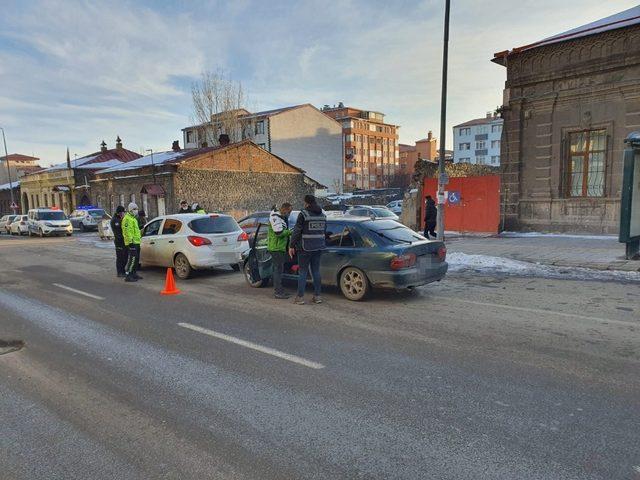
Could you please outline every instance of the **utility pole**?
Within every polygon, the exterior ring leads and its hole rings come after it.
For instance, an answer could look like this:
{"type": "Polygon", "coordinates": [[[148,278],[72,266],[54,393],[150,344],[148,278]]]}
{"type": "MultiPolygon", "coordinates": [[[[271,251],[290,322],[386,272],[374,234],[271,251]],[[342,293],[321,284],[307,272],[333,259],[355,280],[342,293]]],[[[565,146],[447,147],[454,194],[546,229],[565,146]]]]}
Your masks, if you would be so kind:
{"type": "Polygon", "coordinates": [[[151,149],[147,149],[146,152],[150,152],[151,156],[152,173],[153,183],[156,184],[155,167],[154,163],[153,150],[151,149]]]}
{"type": "Polygon", "coordinates": [[[10,194],[11,204],[11,208],[14,214],[16,213],[16,208],[14,208],[15,203],[12,183],[11,179],[11,175],[9,161],[7,148],[5,134],[4,130],[1,126],[0,129],[2,132],[3,139],[5,154],[5,158],[9,182],[10,194]]]}
{"type": "Polygon", "coordinates": [[[445,169],[445,148],[446,126],[447,88],[448,54],[449,30],[450,4],[450,0],[445,0],[444,38],[443,45],[442,79],[441,96],[440,143],[438,191],[437,226],[437,238],[444,241],[444,205],[445,201],[444,196],[445,186],[448,181],[445,169]]]}

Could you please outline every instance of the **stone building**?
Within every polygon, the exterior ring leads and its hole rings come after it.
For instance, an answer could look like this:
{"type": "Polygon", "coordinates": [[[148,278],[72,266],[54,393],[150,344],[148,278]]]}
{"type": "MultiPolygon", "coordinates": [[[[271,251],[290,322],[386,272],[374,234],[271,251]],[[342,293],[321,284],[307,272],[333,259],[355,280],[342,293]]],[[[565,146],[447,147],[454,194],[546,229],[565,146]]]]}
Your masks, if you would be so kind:
{"type": "Polygon", "coordinates": [[[614,233],[618,232],[621,191],[623,139],[631,132],[640,129],[640,6],[534,43],[495,54],[493,61],[505,67],[507,75],[502,112],[504,127],[501,150],[504,229],[601,233],[614,233]]]}
{"type": "Polygon", "coordinates": [[[399,166],[398,131],[400,126],[384,123],[384,113],[348,107],[341,102],[336,106],[332,107],[325,105],[321,112],[341,123],[344,136],[344,181],[346,189],[368,189],[389,187],[395,176],[401,174],[399,166]]]}
{"type": "Polygon", "coordinates": [[[208,211],[227,212],[238,217],[252,211],[268,209],[273,205],[288,201],[298,206],[303,196],[324,187],[306,176],[302,170],[248,140],[237,143],[199,149],[179,150],[174,144],[174,150],[146,156],[133,161],[97,172],[90,184],[98,205],[112,213],[118,205],[126,206],[132,200],[147,213],[148,218],[178,211],[180,201],[197,202],[208,211]]]}
{"type": "Polygon", "coordinates": [[[119,165],[141,157],[142,156],[123,147],[121,139],[117,137],[115,149],[108,149],[106,143],[102,141],[100,151],[78,158],[70,160],[68,150],[66,162],[49,167],[27,175],[21,178],[21,193],[20,200],[22,211],[27,212],[29,208],[48,207],[58,207],[68,214],[80,205],[89,205],[95,203],[90,187],[90,181],[96,171],[109,167],[119,165]]]}
{"type": "MultiPolygon", "coordinates": [[[[252,113],[242,109],[234,111],[242,128],[242,138],[251,140],[260,147],[303,170],[313,179],[333,191],[341,191],[343,179],[343,156],[342,129],[339,123],[325,115],[311,104],[302,104],[265,111],[252,113]]],[[[210,124],[190,126],[183,129],[185,149],[198,148],[205,146],[213,146],[212,142],[205,141],[225,133],[222,119],[218,121],[214,115],[210,124]]],[[[228,117],[229,113],[225,111],[222,115],[228,117]]]]}

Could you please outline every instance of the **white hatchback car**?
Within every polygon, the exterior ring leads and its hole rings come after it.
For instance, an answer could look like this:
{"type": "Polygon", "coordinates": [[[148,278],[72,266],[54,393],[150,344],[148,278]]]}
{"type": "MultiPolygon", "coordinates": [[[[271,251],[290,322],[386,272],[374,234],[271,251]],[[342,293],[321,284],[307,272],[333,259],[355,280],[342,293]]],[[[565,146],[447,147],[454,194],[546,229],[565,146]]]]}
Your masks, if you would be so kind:
{"type": "Polygon", "coordinates": [[[142,266],[174,267],[178,278],[187,279],[194,270],[229,266],[238,271],[242,253],[249,248],[247,235],[232,216],[221,214],[176,214],[160,216],[147,223],[142,231],[140,261],[142,266]]]}
{"type": "Polygon", "coordinates": [[[14,219],[10,226],[10,235],[26,235],[28,232],[28,215],[17,215],[14,219]]]}

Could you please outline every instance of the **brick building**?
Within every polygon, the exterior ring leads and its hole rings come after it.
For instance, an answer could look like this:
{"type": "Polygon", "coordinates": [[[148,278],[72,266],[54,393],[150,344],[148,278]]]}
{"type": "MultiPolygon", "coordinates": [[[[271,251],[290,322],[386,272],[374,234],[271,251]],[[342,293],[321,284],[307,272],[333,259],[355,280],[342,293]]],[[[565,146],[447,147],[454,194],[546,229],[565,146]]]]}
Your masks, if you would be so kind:
{"type": "Polygon", "coordinates": [[[222,113],[224,120],[219,120],[214,116],[210,124],[191,126],[183,129],[184,144],[186,149],[214,146],[211,140],[226,132],[223,123],[231,124],[242,130],[237,139],[250,139],[260,147],[305,171],[309,177],[333,191],[341,191],[343,178],[342,131],[340,124],[324,115],[312,104],[302,104],[265,111],[252,113],[242,108],[233,112],[237,117],[237,124],[228,120],[229,112],[222,113]]]}
{"type": "Polygon", "coordinates": [[[7,156],[0,157],[0,184],[8,183],[9,181],[6,162],[8,157],[11,176],[11,180],[14,181],[28,173],[32,173],[41,169],[42,168],[39,164],[39,158],[15,153],[7,156]]]}
{"type": "Polygon", "coordinates": [[[640,130],[640,6],[531,44],[497,53],[492,61],[505,67],[507,76],[502,111],[504,126],[501,149],[502,189],[505,228],[571,232],[616,233],[619,227],[622,169],[623,140],[630,132],[640,130]]]}
{"type": "Polygon", "coordinates": [[[102,141],[100,150],[89,155],[70,160],[68,150],[66,162],[49,167],[27,175],[21,178],[21,193],[20,200],[22,211],[26,212],[31,208],[56,206],[68,214],[80,205],[89,205],[95,203],[90,186],[90,181],[96,171],[109,167],[119,165],[141,157],[142,156],[123,147],[121,140],[118,136],[115,149],[108,149],[106,143],[102,141]]]}
{"type": "Polygon", "coordinates": [[[400,167],[398,137],[399,126],[390,124],[384,123],[384,114],[378,112],[362,110],[350,107],[346,107],[341,103],[336,107],[324,106],[322,110],[326,115],[338,121],[342,126],[342,132],[344,136],[344,179],[345,189],[352,190],[357,188],[361,189],[384,188],[395,182],[395,177],[402,174],[400,167]]]}
{"type": "Polygon", "coordinates": [[[164,214],[177,212],[180,201],[197,202],[209,211],[225,212],[240,216],[252,211],[270,209],[272,205],[287,201],[300,206],[302,197],[324,186],[308,178],[302,170],[248,140],[233,144],[186,150],[175,149],[167,152],[154,153],[128,163],[98,171],[90,184],[98,205],[111,212],[119,205],[125,206],[132,201],[136,202],[149,218],[164,214]]]}
{"type": "Polygon", "coordinates": [[[427,137],[416,141],[414,145],[403,144],[399,144],[399,158],[400,174],[410,176],[415,172],[415,164],[419,159],[427,161],[435,162],[439,154],[437,144],[437,139],[433,137],[432,131],[429,131],[427,137]]]}

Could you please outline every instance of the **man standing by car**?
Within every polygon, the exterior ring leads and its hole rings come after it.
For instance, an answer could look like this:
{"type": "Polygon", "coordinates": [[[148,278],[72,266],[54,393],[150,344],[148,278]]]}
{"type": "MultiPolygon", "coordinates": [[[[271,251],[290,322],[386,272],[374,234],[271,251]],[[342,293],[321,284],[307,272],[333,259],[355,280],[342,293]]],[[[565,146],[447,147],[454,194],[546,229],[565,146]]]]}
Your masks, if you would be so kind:
{"type": "Polygon", "coordinates": [[[116,253],[116,261],[117,277],[126,277],[125,268],[127,261],[127,251],[125,246],[122,228],[122,221],[125,211],[124,206],[118,206],[113,217],[112,218],[110,223],[113,234],[116,253]]]}
{"type": "Polygon", "coordinates": [[[282,276],[287,257],[287,252],[288,242],[291,232],[288,227],[288,218],[292,208],[290,203],[286,202],[281,205],[279,210],[274,206],[269,218],[267,250],[271,253],[273,269],[274,297],[277,299],[285,299],[290,298],[290,295],[286,294],[282,286],[282,276]]]}
{"type": "Polygon", "coordinates": [[[299,266],[297,295],[293,303],[300,305],[304,304],[304,295],[309,268],[310,266],[314,289],[313,303],[322,304],[321,291],[320,261],[322,252],[325,248],[326,216],[313,195],[305,195],[304,200],[304,207],[297,219],[296,224],[292,232],[289,253],[292,258],[297,253],[299,266]]]}
{"type": "Polygon", "coordinates": [[[140,257],[140,248],[141,234],[137,219],[138,211],[138,206],[133,202],[128,205],[126,213],[122,221],[122,230],[124,242],[128,255],[125,271],[126,275],[125,282],[134,282],[143,278],[136,273],[140,257]]]}
{"type": "Polygon", "coordinates": [[[192,213],[192,209],[191,208],[188,204],[186,200],[182,200],[180,203],[180,207],[178,213],[181,214],[192,213]]]}

